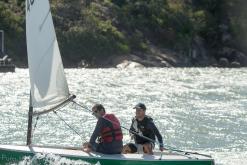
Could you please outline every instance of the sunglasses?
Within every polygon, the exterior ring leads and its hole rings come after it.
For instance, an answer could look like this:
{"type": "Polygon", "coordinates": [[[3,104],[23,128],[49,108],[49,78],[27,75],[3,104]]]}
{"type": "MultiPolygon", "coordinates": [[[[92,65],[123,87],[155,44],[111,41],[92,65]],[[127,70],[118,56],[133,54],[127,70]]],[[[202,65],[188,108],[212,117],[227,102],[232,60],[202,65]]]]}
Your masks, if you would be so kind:
{"type": "Polygon", "coordinates": [[[92,115],[96,115],[100,110],[96,110],[92,112],[92,115]]]}

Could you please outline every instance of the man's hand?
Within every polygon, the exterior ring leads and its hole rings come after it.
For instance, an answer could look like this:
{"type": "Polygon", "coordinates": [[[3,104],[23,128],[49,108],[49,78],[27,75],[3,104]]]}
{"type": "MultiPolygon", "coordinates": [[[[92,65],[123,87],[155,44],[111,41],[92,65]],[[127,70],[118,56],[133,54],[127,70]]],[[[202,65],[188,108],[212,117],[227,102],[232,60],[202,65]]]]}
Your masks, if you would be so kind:
{"type": "Polygon", "coordinates": [[[91,144],[88,142],[84,143],[83,144],[83,148],[86,148],[91,147],[91,144]]]}
{"type": "Polygon", "coordinates": [[[83,151],[87,153],[89,153],[93,150],[90,148],[83,148],[83,151]]]}
{"type": "Polygon", "coordinates": [[[160,151],[164,151],[164,147],[160,146],[160,151]]]}
{"type": "Polygon", "coordinates": [[[134,138],[134,134],[131,133],[130,136],[131,140],[135,139],[134,138]]]}
{"type": "Polygon", "coordinates": [[[82,149],[83,151],[88,153],[92,151],[92,145],[88,142],[87,142],[83,144],[83,148],[82,149]]]}

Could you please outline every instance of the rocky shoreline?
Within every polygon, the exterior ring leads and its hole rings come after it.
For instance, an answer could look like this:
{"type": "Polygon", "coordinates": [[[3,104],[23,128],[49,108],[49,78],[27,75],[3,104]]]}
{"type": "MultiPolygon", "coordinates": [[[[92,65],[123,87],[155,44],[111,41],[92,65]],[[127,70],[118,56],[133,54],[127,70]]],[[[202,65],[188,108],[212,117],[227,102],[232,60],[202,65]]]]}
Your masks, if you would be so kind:
{"type": "MultiPolygon", "coordinates": [[[[169,49],[162,49],[154,45],[149,45],[148,51],[144,52],[132,52],[131,54],[117,55],[112,55],[107,57],[101,58],[94,58],[93,62],[83,59],[76,59],[75,61],[71,61],[65,58],[63,58],[64,67],[67,68],[133,68],[156,67],[215,67],[236,68],[243,67],[247,67],[247,56],[242,52],[233,48],[228,47],[224,47],[216,49],[208,49],[202,38],[196,37],[193,42],[188,54],[188,52],[176,51],[169,49]]],[[[27,59],[20,61],[15,61],[16,66],[22,68],[28,68],[27,59]]]]}
{"type": "Polygon", "coordinates": [[[214,51],[208,51],[204,48],[200,47],[196,47],[191,50],[191,55],[187,56],[180,52],[180,53],[166,49],[159,49],[154,46],[153,45],[148,53],[143,53],[137,52],[127,55],[113,56],[103,59],[97,59],[92,63],[87,62],[86,60],[82,60],[74,67],[85,68],[133,68],[156,67],[213,67],[217,67],[234,68],[247,67],[247,57],[245,54],[234,49],[228,48],[227,47],[223,48],[218,52],[218,59],[213,55],[209,55],[214,51]]]}
{"type": "MultiPolygon", "coordinates": [[[[241,52],[239,52],[233,49],[225,48],[222,49],[222,56],[218,60],[213,56],[209,56],[205,54],[203,56],[202,52],[196,52],[196,49],[191,56],[185,56],[176,52],[170,50],[164,49],[162,51],[153,47],[149,53],[143,53],[137,52],[130,54],[124,55],[112,56],[102,59],[95,59],[94,62],[89,62],[85,60],[77,60],[81,62],[70,62],[63,58],[64,67],[67,68],[122,68],[120,69],[129,68],[135,68],[158,67],[162,68],[166,67],[213,67],[234,68],[247,67],[247,56],[241,52]]],[[[16,61],[16,66],[20,68],[28,68],[27,62],[16,61]]]]}

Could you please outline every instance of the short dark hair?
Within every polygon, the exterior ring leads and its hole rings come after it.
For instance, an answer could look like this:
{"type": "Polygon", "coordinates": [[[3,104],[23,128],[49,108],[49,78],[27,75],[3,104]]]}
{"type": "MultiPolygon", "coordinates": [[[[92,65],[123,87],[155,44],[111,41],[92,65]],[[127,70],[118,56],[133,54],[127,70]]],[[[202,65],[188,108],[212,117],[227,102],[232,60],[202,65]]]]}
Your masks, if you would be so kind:
{"type": "Polygon", "coordinates": [[[96,104],[92,107],[95,108],[96,108],[97,111],[99,111],[103,110],[105,113],[105,109],[102,104],[96,104]]]}
{"type": "Polygon", "coordinates": [[[145,111],[146,111],[146,107],[145,104],[142,103],[138,103],[133,109],[139,108],[144,110],[145,111]]]}

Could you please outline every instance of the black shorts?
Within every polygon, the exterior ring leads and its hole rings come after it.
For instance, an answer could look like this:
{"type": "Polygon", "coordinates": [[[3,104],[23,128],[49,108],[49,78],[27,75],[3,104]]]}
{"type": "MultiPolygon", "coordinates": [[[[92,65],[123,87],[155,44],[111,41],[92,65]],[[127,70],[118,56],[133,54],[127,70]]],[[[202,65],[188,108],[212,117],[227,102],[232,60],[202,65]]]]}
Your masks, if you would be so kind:
{"type": "Polygon", "coordinates": [[[96,148],[96,152],[102,153],[105,154],[120,154],[122,150],[123,145],[122,141],[115,141],[111,143],[101,143],[97,144],[96,148]]]}

